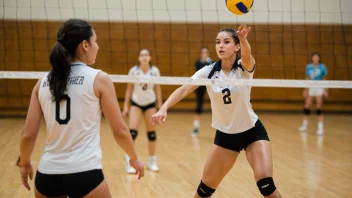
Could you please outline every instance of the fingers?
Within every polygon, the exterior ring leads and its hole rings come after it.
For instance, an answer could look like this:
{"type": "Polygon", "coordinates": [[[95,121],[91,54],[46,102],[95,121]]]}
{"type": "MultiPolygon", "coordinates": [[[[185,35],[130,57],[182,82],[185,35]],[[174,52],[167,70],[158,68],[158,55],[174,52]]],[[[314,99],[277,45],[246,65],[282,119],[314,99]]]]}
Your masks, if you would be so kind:
{"type": "Polygon", "coordinates": [[[154,114],[151,119],[153,125],[156,125],[156,119],[154,114]]]}
{"type": "Polygon", "coordinates": [[[143,176],[144,178],[144,168],[142,164],[140,162],[140,168],[138,177],[139,181],[143,176]]]}
{"type": "Polygon", "coordinates": [[[242,34],[246,34],[250,32],[251,31],[251,27],[247,27],[247,25],[243,25],[241,24],[237,31],[237,33],[242,34]]]}
{"type": "Polygon", "coordinates": [[[32,171],[29,175],[30,180],[33,180],[33,173],[32,171]]]}
{"type": "Polygon", "coordinates": [[[162,121],[166,119],[164,119],[165,117],[165,116],[158,114],[156,114],[152,116],[152,121],[153,125],[159,125],[163,122],[165,121],[162,121]]]}
{"type": "Polygon", "coordinates": [[[28,183],[28,180],[27,175],[26,177],[22,177],[22,180],[21,178],[22,183],[27,190],[29,191],[30,189],[30,187],[28,183]]]}
{"type": "Polygon", "coordinates": [[[242,23],[239,27],[237,32],[238,32],[242,31],[243,27],[242,23]]]}

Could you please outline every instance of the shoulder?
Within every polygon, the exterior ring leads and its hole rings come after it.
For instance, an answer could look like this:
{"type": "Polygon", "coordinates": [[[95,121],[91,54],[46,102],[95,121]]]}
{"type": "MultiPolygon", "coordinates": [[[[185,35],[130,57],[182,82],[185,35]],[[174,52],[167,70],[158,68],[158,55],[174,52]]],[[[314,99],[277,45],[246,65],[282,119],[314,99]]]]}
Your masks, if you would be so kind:
{"type": "Polygon", "coordinates": [[[153,66],[155,65],[151,66],[150,70],[150,74],[153,76],[159,76],[160,74],[160,72],[158,68],[156,67],[158,66],[153,66]]]}
{"type": "MultiPolygon", "coordinates": [[[[212,70],[218,68],[216,67],[217,63],[218,62],[214,62],[212,63],[207,65],[202,68],[203,69],[210,72],[212,70]]],[[[221,67],[220,68],[221,70],[221,67]]]]}
{"type": "Polygon", "coordinates": [[[112,83],[112,81],[110,77],[107,73],[103,71],[99,71],[99,72],[96,77],[95,79],[95,83],[101,84],[112,83]]]}
{"type": "Polygon", "coordinates": [[[309,62],[306,66],[306,69],[309,69],[313,67],[314,66],[310,63],[309,62]]]}
{"type": "Polygon", "coordinates": [[[150,70],[153,71],[158,71],[159,73],[159,70],[157,66],[153,65],[154,66],[151,66],[150,70]]]}
{"type": "Polygon", "coordinates": [[[219,72],[221,69],[221,67],[218,62],[213,62],[215,63],[212,63],[203,67],[200,71],[201,71],[210,78],[215,74],[219,72]]]}
{"type": "Polygon", "coordinates": [[[101,70],[100,69],[96,69],[89,66],[85,66],[84,69],[85,72],[84,73],[89,75],[89,74],[93,75],[92,74],[94,75],[100,72],[101,70]]]}
{"type": "Polygon", "coordinates": [[[139,68],[138,66],[132,66],[134,67],[130,68],[129,72],[127,73],[132,74],[133,74],[140,69],[139,68]]]}

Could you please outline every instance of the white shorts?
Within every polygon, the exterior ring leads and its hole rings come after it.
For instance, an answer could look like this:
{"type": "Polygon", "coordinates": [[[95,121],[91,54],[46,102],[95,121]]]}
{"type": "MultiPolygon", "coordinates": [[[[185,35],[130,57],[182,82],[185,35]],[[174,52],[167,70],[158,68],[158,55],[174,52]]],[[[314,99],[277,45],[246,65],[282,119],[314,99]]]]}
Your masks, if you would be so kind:
{"type": "Polygon", "coordinates": [[[312,97],[318,96],[322,96],[324,93],[324,88],[309,88],[308,93],[309,96],[314,96],[312,97]]]}

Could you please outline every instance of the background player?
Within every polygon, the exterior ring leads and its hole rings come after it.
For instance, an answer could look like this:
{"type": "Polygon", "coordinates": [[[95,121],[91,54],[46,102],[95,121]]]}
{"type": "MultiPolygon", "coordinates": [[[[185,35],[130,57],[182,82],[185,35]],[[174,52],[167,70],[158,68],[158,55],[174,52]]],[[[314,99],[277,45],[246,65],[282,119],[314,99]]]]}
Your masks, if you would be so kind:
{"type": "MultiPolygon", "coordinates": [[[[200,86],[195,90],[196,98],[196,104],[194,120],[193,124],[194,128],[193,129],[192,136],[197,136],[198,132],[199,134],[200,120],[200,116],[203,111],[203,109],[204,95],[206,91],[206,87],[204,86],[200,86]]],[[[209,51],[207,47],[202,47],[201,50],[200,58],[196,61],[195,65],[196,67],[196,71],[197,71],[203,68],[204,66],[209,65],[212,63],[213,63],[213,61],[209,56],[209,51]]]]}
{"type": "MultiPolygon", "coordinates": [[[[323,100],[323,96],[328,97],[328,94],[327,89],[321,88],[310,88],[304,90],[305,103],[304,108],[304,114],[302,126],[300,128],[301,131],[306,131],[308,126],[308,116],[310,113],[310,107],[313,101],[313,97],[316,97],[316,113],[318,117],[318,125],[317,134],[321,136],[324,132],[324,125],[323,120],[324,120],[322,112],[323,100]]],[[[327,71],[326,66],[322,63],[321,62],[320,58],[320,54],[316,52],[313,52],[311,58],[312,58],[312,62],[307,65],[306,68],[306,79],[309,80],[324,80],[326,79],[327,71]]]]}
{"type": "Polygon", "coordinates": [[[109,76],[105,73],[87,66],[94,64],[98,49],[97,38],[93,29],[86,21],[72,19],[63,23],[57,34],[57,42],[50,53],[50,61],[52,69],[45,77],[38,81],[33,90],[24,130],[20,144],[20,155],[17,164],[20,168],[22,184],[29,190],[28,177],[33,178],[33,172],[31,161],[31,157],[39,130],[40,124],[43,116],[47,127],[47,138],[44,150],[40,160],[35,180],[35,197],[39,198],[46,197],[111,197],[110,192],[102,171],[102,155],[100,145],[100,123],[102,110],[109,122],[115,139],[122,148],[131,158],[130,164],[139,171],[139,179],[144,173],[142,164],[138,159],[128,129],[124,122],[118,105],[113,84],[109,76]]]}
{"type": "MultiPolygon", "coordinates": [[[[162,104],[162,96],[161,89],[160,85],[135,83],[137,84],[128,84],[127,86],[124,103],[123,116],[126,116],[129,112],[129,122],[130,132],[133,140],[135,140],[138,134],[140,124],[143,113],[144,115],[148,140],[148,147],[149,155],[148,168],[152,171],[158,171],[159,169],[157,164],[156,149],[156,135],[155,128],[151,122],[151,116],[157,112],[156,105],[159,109],[162,104]],[[131,103],[131,107],[129,109],[129,103],[131,103]]],[[[157,67],[151,65],[151,55],[149,49],[142,49],[139,53],[138,64],[130,69],[128,75],[133,76],[160,76],[160,73],[157,67]]],[[[127,163],[126,168],[128,173],[135,173],[136,170],[128,164],[129,158],[127,154],[126,156],[127,163]]]]}
{"type": "MultiPolygon", "coordinates": [[[[212,113],[212,126],[216,129],[216,133],[213,147],[209,155],[204,168],[202,179],[198,187],[195,197],[211,197],[222,180],[231,169],[235,162],[239,153],[242,149],[246,149],[246,157],[254,172],[255,179],[258,187],[262,195],[266,197],[281,197],[275,186],[273,179],[273,170],[271,148],[268,135],[264,127],[251,107],[250,100],[250,91],[251,87],[247,86],[235,87],[237,86],[208,86],[207,89],[211,101],[212,113]]],[[[219,32],[216,39],[216,52],[221,60],[200,70],[193,75],[192,79],[202,79],[206,78],[217,79],[252,79],[255,68],[255,61],[251,54],[251,49],[246,37],[251,30],[245,26],[241,25],[238,30],[238,34],[232,29],[224,29],[219,32]],[[240,51],[241,58],[236,55],[240,51]]],[[[158,125],[165,121],[167,114],[167,109],[174,105],[191,92],[198,87],[193,85],[184,85],[174,91],[160,109],[157,114],[153,115],[152,122],[158,125]]]]}

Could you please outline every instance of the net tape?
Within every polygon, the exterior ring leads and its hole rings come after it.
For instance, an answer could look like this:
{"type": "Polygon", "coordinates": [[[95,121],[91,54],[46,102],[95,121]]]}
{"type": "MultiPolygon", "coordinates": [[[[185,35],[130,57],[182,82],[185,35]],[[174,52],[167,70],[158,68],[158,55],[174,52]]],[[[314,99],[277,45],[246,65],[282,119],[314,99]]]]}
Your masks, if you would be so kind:
{"type": "MultiPolygon", "coordinates": [[[[207,79],[193,79],[189,77],[142,77],[138,76],[118,75],[110,75],[113,82],[118,83],[146,83],[166,85],[182,85],[186,84],[199,85],[223,85],[241,86],[264,87],[275,87],[298,88],[329,88],[352,89],[352,81],[325,80],[321,81],[307,80],[293,80],[271,79],[239,79],[229,80],[207,79]]],[[[39,79],[44,76],[48,72],[28,72],[6,71],[0,71],[0,79],[39,79]]]]}

